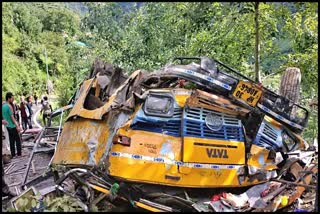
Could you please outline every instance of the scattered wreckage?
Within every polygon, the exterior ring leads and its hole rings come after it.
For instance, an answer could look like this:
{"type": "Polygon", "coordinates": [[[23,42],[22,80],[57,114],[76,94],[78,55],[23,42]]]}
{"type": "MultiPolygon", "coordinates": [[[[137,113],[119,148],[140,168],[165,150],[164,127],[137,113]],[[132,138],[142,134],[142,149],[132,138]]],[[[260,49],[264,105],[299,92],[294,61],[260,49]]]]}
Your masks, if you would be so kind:
{"type": "Polygon", "coordinates": [[[97,61],[91,72],[89,79],[85,80],[70,101],[69,106],[57,111],[56,116],[66,110],[70,111],[63,127],[60,126],[55,152],[50,165],[50,176],[54,175],[57,192],[81,199],[85,211],[89,211],[92,205],[100,202],[103,198],[111,204],[127,202],[131,207],[152,211],[245,211],[262,209],[273,211],[291,204],[299,198],[305,189],[314,189],[310,182],[317,172],[317,166],[314,162],[315,152],[309,153],[307,163],[291,155],[295,151],[305,150],[308,145],[300,135],[308,122],[308,112],[305,108],[249,79],[233,69],[216,60],[203,57],[178,57],[173,62],[179,61],[178,64],[171,63],[152,73],[138,70],[127,76],[122,69],[97,61]],[[242,187],[242,194],[238,195],[230,193],[219,194],[217,190],[222,189],[229,192],[242,187]]]}

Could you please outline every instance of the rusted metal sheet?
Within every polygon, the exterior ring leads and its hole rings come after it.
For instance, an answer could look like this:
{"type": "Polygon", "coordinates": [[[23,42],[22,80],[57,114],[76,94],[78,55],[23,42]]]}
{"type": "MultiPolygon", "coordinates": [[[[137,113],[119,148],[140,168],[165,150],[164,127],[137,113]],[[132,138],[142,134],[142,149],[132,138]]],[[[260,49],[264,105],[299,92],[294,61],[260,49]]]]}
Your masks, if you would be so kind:
{"type": "Polygon", "coordinates": [[[141,80],[142,72],[139,70],[137,70],[118,88],[104,105],[98,108],[93,110],[89,110],[84,108],[84,103],[89,92],[91,88],[95,85],[97,80],[95,78],[83,82],[80,91],[80,95],[78,99],[68,117],[68,119],[75,116],[79,116],[84,118],[91,119],[101,120],[103,115],[109,111],[114,108],[120,107],[125,104],[127,93],[128,91],[132,97],[132,92],[134,87],[139,87],[139,84],[136,84],[141,80]],[[131,88],[131,90],[128,90],[129,85],[131,88]]]}
{"type": "Polygon", "coordinates": [[[64,126],[60,140],[55,154],[53,160],[53,164],[74,164],[93,165],[97,164],[105,151],[106,146],[109,135],[109,127],[106,120],[87,120],[83,118],[79,118],[74,121],[67,121],[64,126]]]}
{"type": "MultiPolygon", "coordinates": [[[[288,204],[288,205],[292,204],[295,200],[301,196],[304,191],[305,191],[306,187],[301,186],[297,186],[296,189],[295,193],[289,197],[288,204]]],[[[312,178],[312,174],[308,174],[310,175],[303,176],[301,181],[297,182],[300,184],[310,184],[312,178]]],[[[306,171],[311,171],[309,172],[316,173],[318,170],[318,166],[317,166],[313,164],[308,167],[307,167],[306,171]]],[[[282,206],[278,207],[281,208],[282,206]]]]}
{"type": "Polygon", "coordinates": [[[73,108],[70,113],[68,117],[68,119],[74,116],[80,115],[80,112],[83,107],[84,102],[87,95],[94,81],[94,79],[90,79],[83,82],[79,91],[80,96],[79,97],[73,108]]]}
{"type": "Polygon", "coordinates": [[[249,111],[250,110],[246,109],[234,104],[228,100],[222,97],[217,95],[211,94],[207,92],[199,90],[196,90],[191,96],[187,102],[187,105],[191,107],[195,106],[197,107],[201,107],[214,110],[216,111],[220,111],[233,115],[242,115],[242,116],[248,113],[249,111]]]}
{"type": "Polygon", "coordinates": [[[114,117],[119,115],[109,112],[111,110],[117,108],[127,108],[134,107],[134,103],[130,103],[130,97],[132,101],[134,89],[138,87],[143,73],[139,70],[133,73],[114,93],[104,105],[99,108],[92,110],[84,109],[84,103],[87,96],[93,86],[96,85],[96,79],[89,80],[84,82],[81,88],[79,97],[68,117],[68,121],[65,123],[57,149],[53,161],[56,164],[60,163],[69,164],[97,165],[103,155],[106,156],[110,144],[113,136],[118,127],[128,120],[128,116],[122,117],[114,117]],[[78,118],[73,118],[74,116],[78,116],[78,118]],[[106,114],[106,118],[102,116],[106,114]]]}

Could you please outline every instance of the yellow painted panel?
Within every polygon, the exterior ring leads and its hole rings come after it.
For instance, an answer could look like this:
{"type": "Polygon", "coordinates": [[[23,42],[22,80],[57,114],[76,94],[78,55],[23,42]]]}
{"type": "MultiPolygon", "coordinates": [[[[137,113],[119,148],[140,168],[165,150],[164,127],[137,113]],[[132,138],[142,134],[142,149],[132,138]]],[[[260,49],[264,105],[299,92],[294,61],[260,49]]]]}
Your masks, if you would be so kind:
{"type": "Polygon", "coordinates": [[[111,152],[118,152],[135,154],[144,155],[152,157],[159,157],[161,147],[166,143],[170,145],[173,151],[174,155],[174,160],[181,160],[181,138],[162,134],[138,130],[128,130],[127,132],[125,128],[119,128],[118,134],[132,138],[131,139],[131,146],[125,146],[118,144],[112,145],[111,152]]]}
{"type": "Polygon", "coordinates": [[[102,119],[102,116],[110,110],[111,105],[112,105],[117,93],[123,89],[127,84],[139,75],[141,74],[141,70],[136,70],[138,71],[133,72],[127,80],[119,87],[117,89],[110,97],[108,101],[104,105],[99,108],[92,110],[88,110],[83,107],[86,98],[88,93],[92,87],[96,84],[97,79],[93,78],[83,82],[83,86],[82,84],[81,89],[80,95],[78,99],[70,113],[68,117],[69,118],[76,115],[80,116],[84,118],[92,119],[96,119],[98,120],[102,119]]]}
{"type": "Polygon", "coordinates": [[[180,107],[184,107],[185,104],[187,99],[189,98],[192,92],[192,90],[189,90],[181,88],[174,88],[176,89],[168,88],[165,88],[161,89],[153,89],[149,90],[149,92],[164,93],[172,93],[174,96],[176,102],[180,107]]]}
{"type": "Polygon", "coordinates": [[[219,140],[211,139],[205,139],[199,138],[185,137],[183,145],[183,162],[209,163],[232,164],[245,164],[245,147],[244,142],[230,141],[219,140]],[[236,148],[230,148],[230,146],[238,147],[236,148]],[[194,145],[197,144],[202,144],[200,145],[194,145]]]}
{"type": "Polygon", "coordinates": [[[184,107],[185,104],[187,99],[191,96],[187,95],[177,95],[176,94],[175,99],[177,103],[180,107],[184,107]]]}
{"type": "Polygon", "coordinates": [[[80,116],[84,118],[93,119],[101,119],[102,115],[108,111],[115,97],[115,95],[111,96],[108,101],[104,105],[99,108],[92,110],[88,110],[84,108],[84,103],[88,93],[93,86],[95,85],[97,80],[95,78],[84,81],[82,87],[81,85],[80,95],[77,101],[68,116],[68,118],[75,116],[80,116]]]}
{"type": "Polygon", "coordinates": [[[92,86],[93,82],[94,79],[90,79],[85,81],[84,81],[82,85],[81,85],[79,98],[78,99],[71,111],[69,115],[68,114],[68,118],[78,115],[79,115],[79,113],[83,107],[84,102],[89,90],[90,90],[91,86],[92,86]]]}
{"type": "Polygon", "coordinates": [[[277,167],[273,162],[273,160],[268,160],[267,158],[269,154],[269,150],[266,149],[262,147],[252,144],[250,151],[250,156],[247,162],[247,163],[249,166],[253,166],[258,168],[262,168],[268,170],[276,169],[277,167]]]}
{"type": "Polygon", "coordinates": [[[266,115],[265,114],[264,119],[273,125],[278,128],[281,128],[282,126],[282,124],[270,117],[266,115]]]}
{"type": "Polygon", "coordinates": [[[177,103],[180,107],[184,107],[188,98],[189,98],[192,92],[192,90],[183,89],[181,88],[176,88],[178,89],[173,89],[172,91],[175,96],[175,99],[177,103]]]}
{"type": "MultiPolygon", "coordinates": [[[[206,187],[231,187],[240,186],[238,179],[237,173],[237,169],[214,169],[194,168],[190,168],[190,173],[186,174],[175,173],[171,173],[170,169],[167,169],[164,163],[158,163],[141,160],[133,159],[125,157],[117,157],[111,156],[109,160],[110,161],[110,165],[109,169],[110,175],[127,179],[133,181],[150,183],[166,185],[172,186],[189,187],[197,187],[201,188],[206,187]]],[[[255,184],[253,183],[244,182],[242,186],[255,184]]]]}
{"type": "Polygon", "coordinates": [[[98,164],[106,149],[109,130],[109,128],[105,120],[101,121],[96,120],[92,120],[81,118],[71,121],[67,121],[64,126],[56,151],[54,155],[53,163],[58,164],[62,163],[67,164],[80,164],[93,165],[98,164]]]}

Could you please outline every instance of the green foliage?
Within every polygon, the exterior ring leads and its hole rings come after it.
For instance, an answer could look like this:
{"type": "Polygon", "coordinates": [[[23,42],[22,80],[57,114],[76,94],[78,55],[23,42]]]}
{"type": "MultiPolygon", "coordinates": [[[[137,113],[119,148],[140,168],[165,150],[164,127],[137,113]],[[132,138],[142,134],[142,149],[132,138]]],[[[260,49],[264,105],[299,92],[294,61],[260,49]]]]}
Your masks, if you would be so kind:
{"type": "MultiPolygon", "coordinates": [[[[45,82],[47,78],[44,50],[46,48],[48,56],[47,60],[50,79],[54,82],[55,92],[60,98],[60,104],[64,105],[80,82],[86,77],[94,59],[99,58],[122,67],[130,73],[138,69],[155,70],[171,61],[176,56],[206,56],[215,58],[238,70],[243,74],[254,80],[254,53],[255,41],[254,2],[145,2],[139,7],[134,3],[99,2],[73,3],[38,3],[3,3],[2,11],[3,15],[2,43],[3,51],[3,80],[2,89],[4,94],[8,90],[18,93],[35,91],[39,94],[43,94],[46,88],[45,82]],[[79,47],[78,41],[84,42],[87,46],[79,47]]],[[[260,52],[260,70],[264,85],[274,91],[278,90],[281,74],[288,67],[294,66],[300,68],[302,75],[302,82],[301,103],[305,105],[318,98],[318,3],[310,2],[291,3],[261,2],[259,6],[260,52]]],[[[308,142],[313,139],[312,133],[318,134],[314,119],[317,115],[317,111],[311,111],[309,126],[305,132],[308,142]]]]}
{"type": "MultiPolygon", "coordinates": [[[[80,32],[80,16],[69,10],[59,3],[4,3],[2,10],[3,14],[3,29],[2,31],[3,41],[2,45],[3,49],[3,82],[2,86],[3,96],[7,91],[11,91],[17,94],[25,94],[30,95],[34,93],[41,95],[46,94],[46,82],[48,77],[52,81],[57,88],[56,93],[62,94],[61,103],[65,102],[65,96],[71,95],[70,88],[60,86],[66,82],[59,82],[68,78],[79,69],[85,73],[89,68],[88,64],[83,63],[77,67],[75,65],[79,59],[75,58],[76,54],[68,49],[67,44],[77,39],[75,35],[80,32]],[[47,60],[44,53],[45,48],[47,53],[47,60]],[[48,66],[48,76],[46,70],[46,63],[48,66]]],[[[72,86],[72,81],[67,83],[72,86]]],[[[81,74],[78,79],[83,78],[81,74]]]]}
{"type": "Polygon", "coordinates": [[[45,17],[44,22],[44,29],[48,31],[57,32],[63,32],[63,31],[67,32],[71,35],[75,35],[78,31],[80,23],[80,18],[77,16],[72,12],[66,9],[62,8],[56,8],[58,9],[48,11],[48,15],[45,17]]]}
{"type": "Polygon", "coordinates": [[[17,202],[16,202],[18,209],[19,210],[12,210],[10,211],[28,212],[41,209],[45,212],[77,212],[84,211],[82,207],[82,205],[80,201],[72,197],[65,195],[61,197],[57,197],[51,198],[53,197],[48,196],[44,198],[43,199],[41,195],[37,195],[35,196],[31,196],[19,198],[17,202]]]}
{"type": "Polygon", "coordinates": [[[58,103],[60,107],[67,105],[67,103],[71,96],[72,96],[74,91],[73,87],[73,83],[72,78],[70,75],[66,75],[59,81],[58,81],[56,86],[57,90],[57,95],[59,98],[59,99],[58,103]]]}
{"type": "Polygon", "coordinates": [[[50,198],[50,197],[45,198],[46,209],[43,211],[48,212],[76,212],[83,211],[83,209],[80,204],[79,201],[72,197],[65,195],[61,197],[50,198]]]}
{"type": "Polygon", "coordinates": [[[30,74],[23,60],[21,60],[16,56],[11,54],[7,54],[3,56],[3,62],[2,69],[6,71],[6,70],[11,72],[3,72],[3,77],[2,94],[3,98],[6,92],[9,91],[13,92],[15,94],[21,94],[25,92],[29,92],[31,86],[26,84],[26,82],[30,80],[30,74]]]}
{"type": "Polygon", "coordinates": [[[30,36],[32,38],[34,38],[39,35],[40,32],[42,31],[43,25],[39,19],[35,16],[33,15],[34,9],[30,7],[32,5],[24,3],[20,4],[14,3],[12,4],[13,8],[13,20],[14,24],[18,29],[20,32],[24,32],[30,36]]]}
{"type": "Polygon", "coordinates": [[[40,206],[40,202],[42,198],[42,197],[40,193],[37,193],[35,196],[33,192],[29,191],[22,196],[18,198],[15,202],[15,203],[17,210],[14,211],[25,212],[29,212],[33,210],[31,209],[39,208],[40,206]]]}

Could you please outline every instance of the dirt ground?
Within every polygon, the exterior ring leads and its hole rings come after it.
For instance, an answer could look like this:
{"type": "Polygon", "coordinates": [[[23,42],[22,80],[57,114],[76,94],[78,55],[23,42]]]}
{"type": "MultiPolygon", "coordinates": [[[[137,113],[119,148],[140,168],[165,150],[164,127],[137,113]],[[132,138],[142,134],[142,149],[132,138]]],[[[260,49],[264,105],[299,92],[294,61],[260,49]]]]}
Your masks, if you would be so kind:
{"type": "MultiPolygon", "coordinates": [[[[15,193],[18,195],[24,191],[23,184],[27,168],[28,163],[34,146],[34,139],[35,135],[25,134],[21,134],[22,144],[22,153],[21,157],[16,156],[12,159],[10,154],[8,136],[4,126],[3,128],[5,139],[2,139],[2,159],[4,163],[4,170],[5,174],[4,178],[6,182],[9,187],[10,191],[15,193]]],[[[34,154],[31,165],[28,171],[28,175],[26,181],[27,182],[41,175],[45,172],[50,161],[52,157],[53,153],[40,153],[34,154]]],[[[54,185],[54,181],[52,177],[33,186],[38,190],[40,190],[48,187],[54,185]]],[[[33,105],[34,117],[41,106],[37,106],[33,105]]],[[[4,200],[2,203],[2,210],[6,209],[6,207],[8,200],[4,200]]],[[[37,129],[38,128],[33,119],[32,121],[33,128],[37,129]]]]}

